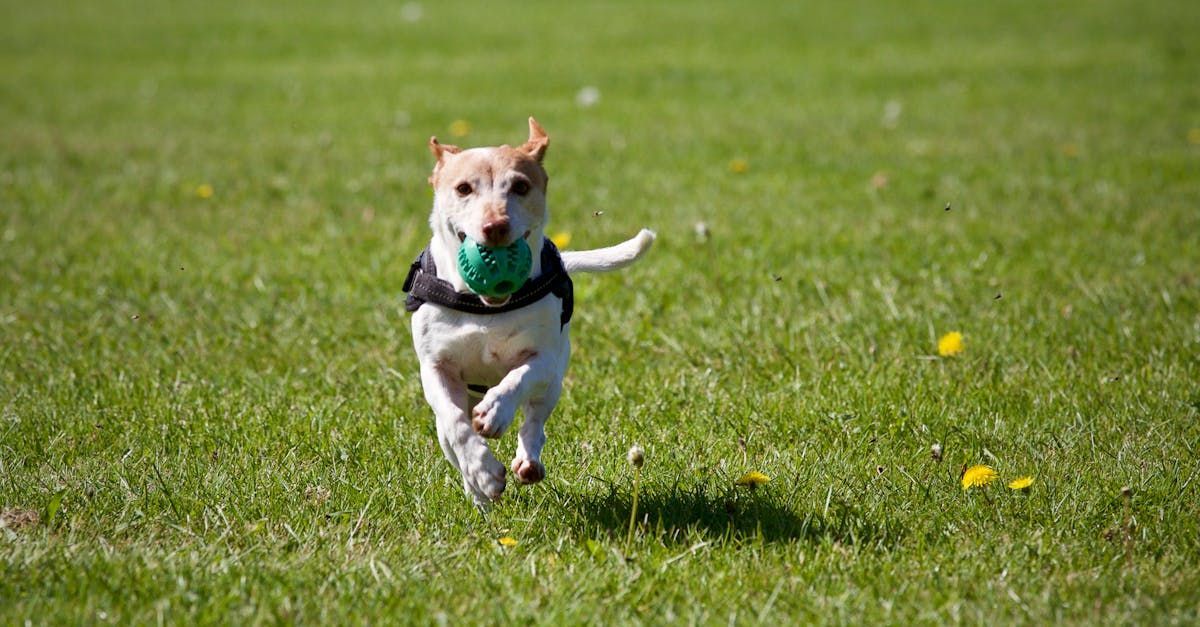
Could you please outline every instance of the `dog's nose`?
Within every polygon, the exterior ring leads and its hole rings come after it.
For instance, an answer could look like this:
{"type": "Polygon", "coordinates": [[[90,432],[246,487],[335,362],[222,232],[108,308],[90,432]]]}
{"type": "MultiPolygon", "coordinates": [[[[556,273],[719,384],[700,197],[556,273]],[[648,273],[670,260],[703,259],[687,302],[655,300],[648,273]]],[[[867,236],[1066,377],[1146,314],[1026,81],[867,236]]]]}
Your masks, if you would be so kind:
{"type": "Polygon", "coordinates": [[[506,219],[500,219],[485,223],[481,228],[487,244],[494,245],[499,245],[504,243],[508,236],[510,229],[510,222],[506,219]]]}

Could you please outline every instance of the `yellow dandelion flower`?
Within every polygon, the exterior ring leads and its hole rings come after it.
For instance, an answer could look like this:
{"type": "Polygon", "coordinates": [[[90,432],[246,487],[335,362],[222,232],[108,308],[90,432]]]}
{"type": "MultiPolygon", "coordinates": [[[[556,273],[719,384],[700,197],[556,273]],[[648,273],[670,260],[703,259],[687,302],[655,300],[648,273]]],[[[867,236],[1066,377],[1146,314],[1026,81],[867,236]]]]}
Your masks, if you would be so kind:
{"type": "Polygon", "coordinates": [[[751,471],[738,478],[735,484],[739,486],[743,486],[753,488],[763,485],[771,481],[771,478],[763,473],[758,471],[751,471]]]}
{"type": "Polygon", "coordinates": [[[459,119],[451,122],[449,129],[450,134],[455,137],[464,137],[470,133],[471,129],[470,123],[465,120],[459,119]]]}
{"type": "Polygon", "coordinates": [[[728,164],[729,171],[735,174],[742,174],[748,171],[749,165],[745,159],[740,158],[736,158],[732,160],[728,164]]]}
{"type": "Polygon", "coordinates": [[[563,231],[561,231],[552,235],[550,239],[558,249],[564,249],[568,246],[572,239],[571,233],[563,231]]]}
{"type": "Polygon", "coordinates": [[[998,476],[997,472],[989,466],[983,465],[976,465],[967,469],[962,476],[961,483],[964,490],[974,487],[980,487],[985,486],[995,480],[998,476]]]}
{"type": "Polygon", "coordinates": [[[498,538],[497,542],[503,547],[510,548],[515,546],[519,543],[515,538],[506,535],[498,538]]]}
{"type": "Polygon", "coordinates": [[[210,199],[214,194],[214,189],[212,185],[207,183],[199,184],[195,189],[195,195],[201,199],[210,199]]]}
{"type": "Polygon", "coordinates": [[[946,357],[956,355],[964,350],[963,336],[960,332],[954,331],[946,334],[939,338],[937,345],[937,349],[939,356],[946,357]]]}
{"type": "Polygon", "coordinates": [[[1018,478],[1017,478],[1008,483],[1008,488],[1018,491],[1028,490],[1033,482],[1033,476],[1023,476],[1018,478]]]}

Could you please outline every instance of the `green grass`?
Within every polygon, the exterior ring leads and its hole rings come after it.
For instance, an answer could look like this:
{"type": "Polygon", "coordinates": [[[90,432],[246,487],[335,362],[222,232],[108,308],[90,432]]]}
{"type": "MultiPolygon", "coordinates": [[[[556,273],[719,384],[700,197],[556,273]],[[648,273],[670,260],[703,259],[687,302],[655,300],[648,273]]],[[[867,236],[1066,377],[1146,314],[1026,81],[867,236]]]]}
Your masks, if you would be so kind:
{"type": "MultiPolygon", "coordinates": [[[[39,522],[0,529],[0,623],[154,622],[769,623],[1193,623],[1200,619],[1200,146],[1200,2],[676,3],[426,5],[414,24],[397,3],[4,3],[0,40],[0,509],[39,514],[39,522]],[[578,277],[573,360],[564,398],[549,425],[546,483],[511,490],[488,517],[475,512],[439,451],[420,387],[399,288],[409,262],[427,238],[429,135],[470,145],[522,141],[530,113],[549,129],[553,228],[571,231],[576,249],[608,244],[650,225],[660,239],[644,262],[620,274],[578,277]],[[959,469],[975,462],[1037,479],[1025,497],[997,485],[963,493],[959,469]],[[624,453],[635,442],[646,446],[637,537],[625,548],[633,476],[624,453]],[[933,357],[938,335],[962,330],[967,350],[952,360],[933,357]],[[774,479],[753,493],[732,483],[752,468],[774,479]],[[575,94],[589,84],[602,93],[595,107],[579,107],[575,94]],[[456,118],[471,122],[467,138],[448,136],[456,118]],[[712,238],[697,242],[696,222],[707,222],[712,238]]],[[[512,435],[498,444],[503,461],[513,453],[512,435]]]]}

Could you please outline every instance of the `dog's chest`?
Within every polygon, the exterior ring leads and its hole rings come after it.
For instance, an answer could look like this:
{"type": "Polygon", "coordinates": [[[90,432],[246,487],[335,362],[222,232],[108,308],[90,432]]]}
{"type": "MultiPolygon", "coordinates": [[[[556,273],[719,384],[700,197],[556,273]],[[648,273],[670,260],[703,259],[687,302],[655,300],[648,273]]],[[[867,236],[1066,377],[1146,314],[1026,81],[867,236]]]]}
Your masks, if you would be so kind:
{"type": "Polygon", "coordinates": [[[467,383],[491,385],[499,381],[503,376],[535,355],[547,351],[557,353],[561,351],[561,343],[566,341],[566,332],[559,321],[561,301],[551,295],[525,308],[497,315],[474,315],[425,304],[413,316],[414,345],[421,359],[453,367],[467,383]]]}

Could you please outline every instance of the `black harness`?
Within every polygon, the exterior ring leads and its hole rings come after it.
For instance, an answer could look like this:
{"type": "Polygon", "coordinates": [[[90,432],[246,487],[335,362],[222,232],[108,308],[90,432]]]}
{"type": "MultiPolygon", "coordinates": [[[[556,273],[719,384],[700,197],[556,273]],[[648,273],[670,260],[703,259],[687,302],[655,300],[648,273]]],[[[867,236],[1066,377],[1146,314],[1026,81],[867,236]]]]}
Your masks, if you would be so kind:
{"type": "Polygon", "coordinates": [[[538,277],[530,279],[501,306],[491,306],[484,304],[480,297],[472,293],[459,293],[448,281],[438,278],[433,256],[427,246],[412,264],[403,286],[403,291],[407,293],[405,307],[407,311],[414,312],[422,305],[428,302],[466,313],[481,315],[492,315],[512,311],[539,301],[549,293],[562,299],[561,327],[570,321],[573,311],[573,284],[562,262],[560,254],[554,244],[547,237],[543,242],[541,257],[541,273],[538,277]]]}

